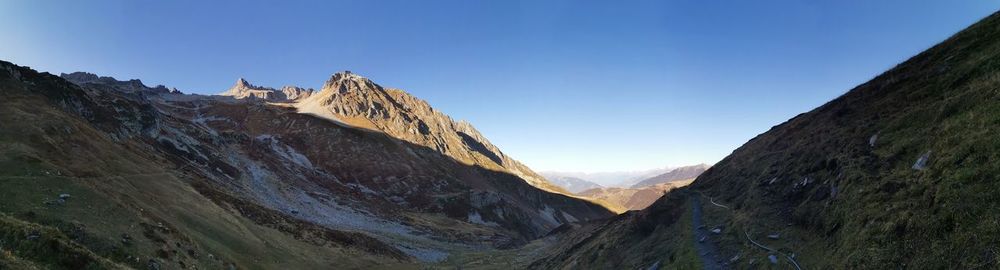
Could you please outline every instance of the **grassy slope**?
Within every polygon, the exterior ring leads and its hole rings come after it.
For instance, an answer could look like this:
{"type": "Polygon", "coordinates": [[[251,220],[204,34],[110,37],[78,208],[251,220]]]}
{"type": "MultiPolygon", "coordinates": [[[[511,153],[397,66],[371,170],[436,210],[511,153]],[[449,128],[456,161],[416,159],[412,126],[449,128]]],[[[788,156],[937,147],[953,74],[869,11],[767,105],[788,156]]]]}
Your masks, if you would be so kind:
{"type": "MultiPolygon", "coordinates": [[[[700,176],[688,189],[704,194],[705,223],[724,227],[722,235],[713,238],[725,256],[741,255],[734,268],[792,268],[783,257],[777,266],[766,262],[768,253],[748,243],[747,236],[784,254],[795,255],[796,261],[806,269],[874,269],[915,268],[919,269],[996,268],[1000,259],[1000,215],[994,210],[1000,207],[1000,81],[1000,15],[993,15],[819,108],[796,117],[755,138],[700,176]],[[925,170],[911,168],[921,155],[931,153],[925,170]],[[780,233],[780,239],[766,239],[772,233],[780,233]],[[730,209],[708,204],[712,200],[730,209]],[[874,147],[868,141],[877,134],[874,147]]],[[[667,203],[684,194],[672,192],[642,212],[649,217],[621,217],[612,223],[621,225],[595,233],[603,236],[578,242],[587,248],[566,251],[536,264],[566,268],[575,262],[559,260],[587,255],[597,260],[620,260],[629,268],[641,262],[648,263],[658,252],[651,248],[635,248],[644,244],[642,227],[654,227],[654,231],[675,226],[670,220],[651,218],[657,213],[679,209],[681,204],[667,203]],[[616,250],[602,252],[593,245],[624,240],[616,250]],[[633,259],[636,253],[647,254],[648,259],[633,259]]],[[[656,247],[677,246],[682,237],[660,242],[656,247]]],[[[586,267],[607,268],[607,263],[590,263],[586,267]]]]}
{"type": "Polygon", "coordinates": [[[602,222],[590,222],[559,236],[558,241],[534,257],[535,261],[527,267],[533,269],[630,269],[647,268],[658,262],[661,269],[695,269],[701,266],[700,259],[694,247],[694,240],[690,213],[686,192],[682,189],[671,192],[655,204],[661,207],[644,211],[633,211],[602,222]]]}
{"type": "MultiPolygon", "coordinates": [[[[145,268],[151,259],[168,269],[198,264],[203,268],[222,268],[230,263],[247,268],[324,268],[333,266],[351,268],[399,262],[332,245],[317,245],[301,241],[286,233],[256,224],[223,205],[217,205],[193,189],[189,182],[197,180],[181,171],[162,167],[170,163],[147,154],[143,148],[129,142],[115,142],[80,119],[63,112],[37,95],[25,95],[20,84],[6,79],[0,83],[3,97],[0,101],[0,210],[16,222],[29,221],[52,228],[99,257],[95,261],[110,260],[133,267],[145,268]],[[65,204],[44,204],[55,199],[61,192],[73,195],[65,204]],[[123,233],[131,238],[128,244],[122,242],[123,233]]],[[[3,260],[15,263],[24,262],[55,268],[79,268],[74,265],[53,264],[47,261],[73,254],[55,251],[52,256],[32,256],[32,251],[19,245],[3,260]]],[[[0,227],[0,234],[18,234],[14,229],[0,227]]]]}
{"type": "Polygon", "coordinates": [[[752,140],[700,177],[693,186],[736,208],[734,217],[727,220],[734,233],[729,234],[733,249],[748,250],[734,244],[746,242],[736,228],[744,228],[762,238],[765,233],[782,233],[782,239],[771,244],[797,254],[801,263],[810,268],[892,268],[900,266],[912,268],[996,267],[1000,236],[999,215],[994,211],[1000,204],[1000,141],[996,135],[1000,132],[1000,24],[1000,17],[994,15],[823,106],[793,119],[752,140]],[[920,156],[931,151],[927,170],[915,170],[911,168],[920,156]],[[874,148],[868,141],[877,133],[874,148]],[[807,185],[800,185],[807,177],[812,182],[807,185]]]}

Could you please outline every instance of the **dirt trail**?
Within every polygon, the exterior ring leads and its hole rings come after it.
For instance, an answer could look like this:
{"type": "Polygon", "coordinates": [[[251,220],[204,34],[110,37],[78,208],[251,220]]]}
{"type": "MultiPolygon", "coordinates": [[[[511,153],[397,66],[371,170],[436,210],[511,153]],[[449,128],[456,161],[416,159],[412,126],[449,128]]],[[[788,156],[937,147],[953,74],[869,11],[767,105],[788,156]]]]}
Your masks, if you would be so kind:
{"type": "Polygon", "coordinates": [[[704,225],[702,219],[702,206],[700,202],[699,196],[690,196],[690,202],[693,222],[692,223],[692,227],[695,243],[695,247],[703,263],[703,269],[713,270],[720,269],[729,269],[719,262],[721,262],[723,258],[718,248],[710,241],[711,229],[704,225]],[[703,239],[705,241],[699,241],[703,239]]]}

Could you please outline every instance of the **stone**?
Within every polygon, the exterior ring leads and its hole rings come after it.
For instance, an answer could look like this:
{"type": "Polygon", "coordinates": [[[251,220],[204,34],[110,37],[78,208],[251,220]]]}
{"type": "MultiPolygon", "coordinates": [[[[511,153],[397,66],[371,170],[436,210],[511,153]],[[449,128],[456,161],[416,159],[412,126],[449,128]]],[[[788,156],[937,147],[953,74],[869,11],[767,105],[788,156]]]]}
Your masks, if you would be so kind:
{"type": "Polygon", "coordinates": [[[40,232],[36,230],[35,231],[31,231],[27,236],[26,238],[29,240],[36,240],[40,238],[40,232]]]}
{"type": "Polygon", "coordinates": [[[721,228],[715,228],[710,231],[715,234],[720,234],[721,232],[721,228]]]}
{"type": "Polygon", "coordinates": [[[70,198],[71,196],[70,194],[64,193],[59,195],[59,199],[61,199],[65,200],[70,198]]]}
{"type": "Polygon", "coordinates": [[[132,237],[129,235],[124,233],[122,234],[121,235],[121,240],[122,244],[127,245],[131,244],[132,240],[132,237]]]}
{"type": "Polygon", "coordinates": [[[707,236],[705,236],[701,237],[698,241],[699,242],[704,242],[707,238],[707,236]]]}
{"type": "Polygon", "coordinates": [[[767,236],[767,238],[775,240],[780,239],[780,234],[778,233],[773,233],[775,234],[771,234],[767,236]]]}
{"type": "Polygon", "coordinates": [[[878,138],[878,134],[873,134],[869,139],[869,145],[870,147],[874,147],[878,138]]]}
{"type": "Polygon", "coordinates": [[[933,152],[929,151],[919,157],[912,167],[912,169],[917,170],[922,170],[926,169],[927,163],[929,159],[929,155],[933,152]]]}

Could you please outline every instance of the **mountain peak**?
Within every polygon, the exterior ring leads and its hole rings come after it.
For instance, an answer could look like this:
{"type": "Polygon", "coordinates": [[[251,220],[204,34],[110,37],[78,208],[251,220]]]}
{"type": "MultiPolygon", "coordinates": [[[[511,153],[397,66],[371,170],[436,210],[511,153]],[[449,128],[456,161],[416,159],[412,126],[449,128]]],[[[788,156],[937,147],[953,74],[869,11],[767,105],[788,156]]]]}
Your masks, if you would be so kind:
{"type": "Polygon", "coordinates": [[[347,92],[353,89],[357,90],[373,88],[380,88],[372,81],[365,77],[346,70],[345,71],[335,72],[331,77],[324,85],[321,90],[330,89],[336,89],[338,92],[343,93],[347,92]]]}
{"type": "Polygon", "coordinates": [[[248,82],[245,78],[241,77],[236,81],[236,82],[231,89],[253,90],[274,90],[271,88],[263,87],[254,85],[248,82]]]}
{"type": "Polygon", "coordinates": [[[252,85],[242,77],[240,77],[235,84],[234,87],[248,87],[252,85]]]}

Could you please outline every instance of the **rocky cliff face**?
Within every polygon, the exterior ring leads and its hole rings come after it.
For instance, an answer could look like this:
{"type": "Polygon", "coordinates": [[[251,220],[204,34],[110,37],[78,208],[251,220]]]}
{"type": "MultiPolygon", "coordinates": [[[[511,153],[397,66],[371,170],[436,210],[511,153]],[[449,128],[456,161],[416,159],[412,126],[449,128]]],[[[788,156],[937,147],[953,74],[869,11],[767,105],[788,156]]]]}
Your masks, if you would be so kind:
{"type": "Polygon", "coordinates": [[[306,89],[294,86],[286,86],[279,90],[272,88],[253,85],[241,77],[230,89],[220,94],[223,96],[230,96],[237,99],[248,99],[272,102],[284,102],[295,101],[307,98],[313,93],[313,89],[306,89]]]}
{"type": "Polygon", "coordinates": [[[322,117],[348,125],[379,131],[397,138],[433,149],[455,159],[461,163],[514,174],[533,186],[552,192],[570,194],[564,190],[550,183],[526,166],[504,154],[469,123],[464,121],[457,121],[430,106],[427,102],[413,96],[399,89],[385,88],[362,76],[346,71],[333,75],[324,85],[321,91],[295,105],[302,112],[322,117]]]}

